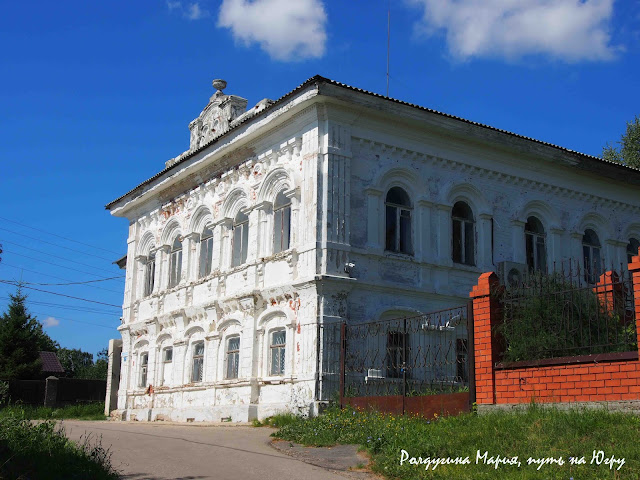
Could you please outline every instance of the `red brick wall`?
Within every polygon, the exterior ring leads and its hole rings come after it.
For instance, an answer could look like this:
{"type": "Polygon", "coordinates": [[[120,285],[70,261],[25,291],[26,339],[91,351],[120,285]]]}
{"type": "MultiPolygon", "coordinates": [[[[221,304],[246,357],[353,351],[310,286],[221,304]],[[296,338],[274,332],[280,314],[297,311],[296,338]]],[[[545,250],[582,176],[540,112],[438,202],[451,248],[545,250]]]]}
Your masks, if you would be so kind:
{"type": "MultiPolygon", "coordinates": [[[[635,400],[640,399],[640,361],[608,361],[566,365],[506,369],[496,370],[494,366],[498,360],[499,350],[495,337],[491,335],[492,326],[499,322],[500,314],[497,303],[490,298],[489,291],[497,285],[497,277],[492,273],[484,273],[470,294],[473,299],[474,313],[476,400],[478,404],[530,403],[533,399],[536,403],[635,400]]],[[[636,329],[640,339],[640,255],[634,257],[629,269],[632,274],[634,288],[636,329]]],[[[604,287],[600,285],[596,287],[596,291],[603,301],[602,305],[609,305],[613,298],[613,290],[616,286],[614,281],[612,286],[604,287]]],[[[599,284],[611,283],[611,276],[609,272],[601,277],[599,284]]]]}

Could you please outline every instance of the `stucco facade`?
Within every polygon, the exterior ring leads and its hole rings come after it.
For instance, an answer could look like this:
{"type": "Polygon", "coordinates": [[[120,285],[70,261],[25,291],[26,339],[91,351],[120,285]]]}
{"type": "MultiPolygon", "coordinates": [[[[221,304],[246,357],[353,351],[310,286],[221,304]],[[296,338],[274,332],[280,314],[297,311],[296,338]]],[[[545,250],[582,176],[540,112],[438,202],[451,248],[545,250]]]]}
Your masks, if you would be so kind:
{"type": "Polygon", "coordinates": [[[130,219],[121,335],[123,343],[118,410],[131,420],[246,420],[265,417],[282,410],[312,412],[333,394],[324,381],[326,347],[319,325],[334,322],[364,322],[392,316],[430,311],[463,303],[482,272],[500,269],[504,261],[542,270],[567,261],[584,262],[585,254],[605,265],[622,264],[640,236],[640,172],[565,149],[366,92],[315,76],[277,101],[263,100],[245,113],[246,100],[217,91],[199,117],[190,124],[190,150],[167,162],[164,170],[107,206],[112,214],[130,219]]]}

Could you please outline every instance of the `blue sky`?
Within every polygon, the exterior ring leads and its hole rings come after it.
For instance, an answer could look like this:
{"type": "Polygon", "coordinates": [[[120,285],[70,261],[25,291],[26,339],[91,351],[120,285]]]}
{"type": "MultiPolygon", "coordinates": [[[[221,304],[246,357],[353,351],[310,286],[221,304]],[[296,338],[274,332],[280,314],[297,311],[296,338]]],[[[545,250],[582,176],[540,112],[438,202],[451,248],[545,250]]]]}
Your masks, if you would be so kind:
{"type": "MultiPolygon", "coordinates": [[[[604,143],[618,141],[627,121],[640,114],[640,3],[634,0],[353,0],[346,2],[314,0],[123,1],[95,2],[1,2],[0,22],[0,146],[0,243],[5,248],[0,265],[0,281],[23,279],[30,287],[102,303],[94,303],[29,289],[29,307],[45,325],[47,332],[63,346],[95,353],[116,337],[124,284],[122,278],[81,285],[34,285],[48,283],[84,282],[123,275],[111,262],[126,252],[127,220],[111,217],[103,206],[162,169],[165,161],[188,149],[188,123],[199,114],[213,91],[212,78],[227,79],[226,93],[248,97],[250,107],[263,98],[278,98],[315,74],[382,94],[386,92],[387,12],[391,13],[390,96],[594,155],[600,155],[604,143]]],[[[5,306],[14,287],[0,282],[0,304],[5,306]]]]}

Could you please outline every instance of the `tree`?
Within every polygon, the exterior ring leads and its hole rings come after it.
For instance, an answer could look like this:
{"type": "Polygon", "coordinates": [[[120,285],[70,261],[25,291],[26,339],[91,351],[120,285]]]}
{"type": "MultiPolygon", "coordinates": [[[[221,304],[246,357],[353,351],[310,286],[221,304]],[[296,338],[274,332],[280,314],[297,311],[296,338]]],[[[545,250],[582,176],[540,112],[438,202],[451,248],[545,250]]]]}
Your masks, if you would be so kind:
{"type": "Polygon", "coordinates": [[[6,380],[19,379],[35,379],[41,375],[42,363],[39,353],[39,341],[33,330],[33,323],[35,319],[30,316],[25,305],[26,295],[23,295],[19,286],[15,295],[10,295],[11,301],[7,313],[4,313],[0,320],[0,379],[6,380]]]}
{"type": "Polygon", "coordinates": [[[80,349],[74,349],[60,348],[57,352],[58,358],[67,376],[75,378],[82,378],[81,376],[82,372],[93,365],[93,355],[90,353],[81,351],[80,349]]]}
{"type": "Polygon", "coordinates": [[[628,166],[640,169],[640,116],[636,116],[633,122],[627,122],[626,132],[621,136],[621,140],[615,143],[621,145],[619,149],[608,144],[604,147],[602,155],[603,159],[624,164],[628,166]]]}

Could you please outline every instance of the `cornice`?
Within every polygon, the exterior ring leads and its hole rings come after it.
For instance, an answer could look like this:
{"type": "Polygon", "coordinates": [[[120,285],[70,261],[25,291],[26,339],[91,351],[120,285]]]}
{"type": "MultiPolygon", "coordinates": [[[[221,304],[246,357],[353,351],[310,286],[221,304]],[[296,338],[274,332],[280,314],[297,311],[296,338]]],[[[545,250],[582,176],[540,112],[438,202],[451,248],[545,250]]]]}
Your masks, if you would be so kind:
{"type": "Polygon", "coordinates": [[[414,151],[372,140],[354,136],[353,143],[373,149],[384,154],[393,153],[407,159],[427,161],[447,169],[469,174],[490,180],[494,180],[518,187],[534,188],[544,193],[598,204],[607,209],[626,211],[635,214],[640,214],[640,207],[623,202],[569,188],[529,179],[519,176],[508,174],[487,168],[467,164],[459,161],[414,151]]]}

